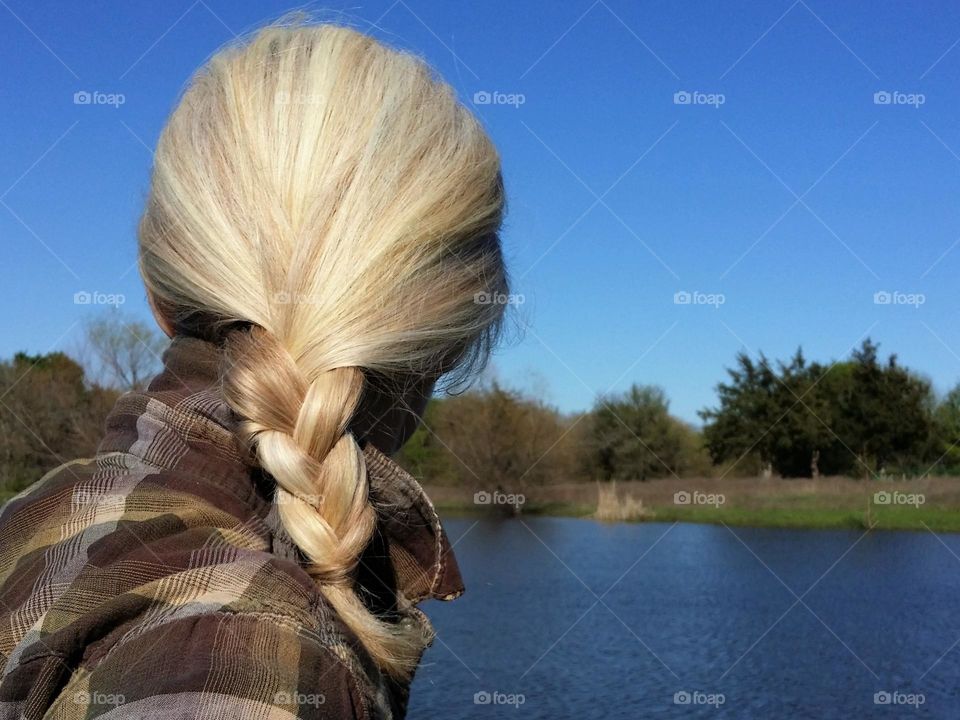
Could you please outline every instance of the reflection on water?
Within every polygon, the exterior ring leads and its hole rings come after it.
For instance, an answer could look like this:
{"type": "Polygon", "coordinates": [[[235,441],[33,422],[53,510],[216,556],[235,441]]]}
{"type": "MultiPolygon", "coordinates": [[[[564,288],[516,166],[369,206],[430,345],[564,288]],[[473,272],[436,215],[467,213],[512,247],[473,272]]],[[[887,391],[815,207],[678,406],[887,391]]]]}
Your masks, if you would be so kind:
{"type": "Polygon", "coordinates": [[[956,610],[960,587],[960,536],[913,532],[799,531],[682,524],[603,524],[577,519],[529,518],[521,520],[450,520],[446,524],[466,581],[467,593],[457,601],[425,605],[439,633],[413,684],[410,718],[857,718],[875,717],[960,718],[960,614],[956,610]]]}

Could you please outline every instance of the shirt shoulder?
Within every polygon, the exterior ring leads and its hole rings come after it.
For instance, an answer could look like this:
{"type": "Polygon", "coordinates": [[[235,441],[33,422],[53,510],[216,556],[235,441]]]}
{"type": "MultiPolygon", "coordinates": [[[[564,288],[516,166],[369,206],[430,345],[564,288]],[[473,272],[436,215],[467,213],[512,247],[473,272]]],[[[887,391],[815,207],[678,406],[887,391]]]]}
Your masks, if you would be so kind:
{"type": "Polygon", "coordinates": [[[63,717],[146,717],[187,715],[206,717],[380,718],[380,694],[334,613],[299,563],[289,541],[275,535],[268,505],[173,470],[149,466],[138,459],[121,453],[62,466],[9,503],[0,517],[0,656],[3,668],[0,704],[45,701],[56,705],[63,717]]]}
{"type": "Polygon", "coordinates": [[[74,674],[51,708],[53,716],[94,718],[201,717],[210,720],[231,720],[238,717],[372,719],[369,704],[349,667],[349,661],[323,642],[316,632],[285,617],[262,613],[240,613],[210,612],[145,628],[113,645],[104,655],[91,654],[74,674]]]}

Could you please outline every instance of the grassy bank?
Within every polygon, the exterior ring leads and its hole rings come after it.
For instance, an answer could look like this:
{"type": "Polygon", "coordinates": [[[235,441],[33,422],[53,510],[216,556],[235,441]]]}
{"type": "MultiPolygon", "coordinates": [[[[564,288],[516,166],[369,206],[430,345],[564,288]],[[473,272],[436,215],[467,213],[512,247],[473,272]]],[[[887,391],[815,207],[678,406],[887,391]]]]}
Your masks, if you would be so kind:
{"type": "MultiPolygon", "coordinates": [[[[565,484],[529,489],[522,510],[522,515],[593,518],[609,521],[710,523],[738,526],[823,529],[832,528],[894,530],[930,530],[938,532],[960,532],[960,478],[940,477],[904,482],[871,482],[846,478],[828,478],[816,480],[790,480],[751,478],[713,479],[662,479],[616,485],[614,497],[609,486],[600,488],[595,484],[565,484]],[[879,491],[923,500],[915,504],[877,504],[875,496],[879,491]],[[722,495],[723,503],[699,504],[693,501],[695,492],[718,500],[722,495]],[[678,504],[675,500],[676,493],[687,493],[692,501],[688,504],[678,504]],[[608,492],[604,503],[600,491],[608,492]]],[[[486,517],[503,512],[501,507],[475,504],[472,489],[428,486],[426,490],[442,517],[486,517]]],[[[0,492],[0,505],[14,495],[0,492]]]]}
{"type": "MultiPolygon", "coordinates": [[[[799,480],[749,478],[713,479],[662,479],[600,487],[594,484],[568,484],[529,489],[522,514],[596,518],[601,520],[711,523],[738,526],[826,529],[830,528],[894,530],[931,530],[939,532],[960,532],[960,478],[943,477],[901,482],[884,482],[834,478],[799,480]],[[875,493],[887,493],[878,498],[875,493]]],[[[428,491],[442,515],[480,517],[496,513],[499,508],[474,503],[472,493],[460,488],[429,487],[428,491]]]]}

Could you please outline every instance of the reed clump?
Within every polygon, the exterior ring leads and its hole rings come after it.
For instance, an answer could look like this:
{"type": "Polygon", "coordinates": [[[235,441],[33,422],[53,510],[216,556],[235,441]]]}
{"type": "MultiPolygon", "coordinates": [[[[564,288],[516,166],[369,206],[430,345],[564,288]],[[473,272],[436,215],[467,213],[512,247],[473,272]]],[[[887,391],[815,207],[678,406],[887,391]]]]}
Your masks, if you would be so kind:
{"type": "Polygon", "coordinates": [[[642,499],[635,497],[630,492],[622,493],[618,492],[616,481],[602,484],[598,483],[597,488],[598,493],[597,508],[594,514],[595,519],[606,522],[618,522],[644,520],[654,518],[654,512],[644,506],[642,499]]]}

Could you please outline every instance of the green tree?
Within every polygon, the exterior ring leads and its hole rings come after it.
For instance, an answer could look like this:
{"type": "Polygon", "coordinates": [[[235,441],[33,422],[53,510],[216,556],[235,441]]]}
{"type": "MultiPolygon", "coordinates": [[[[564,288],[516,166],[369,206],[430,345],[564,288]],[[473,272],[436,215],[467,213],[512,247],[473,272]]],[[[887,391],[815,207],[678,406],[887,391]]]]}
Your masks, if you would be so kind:
{"type": "Polygon", "coordinates": [[[933,453],[936,457],[938,466],[950,474],[957,474],[960,469],[960,383],[949,391],[936,407],[934,417],[936,437],[933,453]]]}
{"type": "Polygon", "coordinates": [[[777,377],[763,353],[756,363],[743,351],[736,356],[736,367],[727,369],[729,380],[716,386],[719,403],[718,408],[706,408],[699,413],[704,422],[704,440],[713,460],[718,463],[728,461],[740,462],[749,456],[758,462],[752,463],[764,470],[772,467],[777,446],[776,437],[770,431],[781,418],[784,408],[780,408],[783,398],[777,377]]]}
{"type": "Polygon", "coordinates": [[[895,469],[912,473],[931,453],[933,426],[933,403],[929,382],[899,365],[893,355],[884,364],[878,357],[878,346],[868,339],[852,355],[851,361],[825,366],[807,362],[800,349],[788,362],[777,362],[775,370],[761,353],[758,363],[742,353],[737,356],[737,368],[729,370],[730,382],[718,385],[719,406],[702,411],[705,441],[715,462],[733,461],[752,454],[784,477],[857,472],[880,472],[895,469]]]}
{"type": "Polygon", "coordinates": [[[653,386],[634,385],[623,394],[600,398],[593,409],[590,458],[589,463],[597,477],[604,480],[645,480],[649,478],[685,473],[697,465],[696,458],[701,448],[693,429],[669,415],[669,403],[662,388],[653,386]]]}
{"type": "Polygon", "coordinates": [[[933,431],[933,401],[929,382],[899,365],[895,354],[891,355],[885,364],[879,359],[878,346],[868,339],[853,354],[852,381],[847,394],[842,400],[843,425],[848,445],[859,455],[861,468],[864,474],[884,472],[894,465],[904,468],[923,462],[933,431]]]}
{"type": "Polygon", "coordinates": [[[439,428],[444,408],[445,399],[434,398],[430,400],[422,417],[422,421],[397,455],[396,460],[415,477],[421,481],[436,484],[455,484],[458,480],[456,459],[433,428],[439,428]]]}

